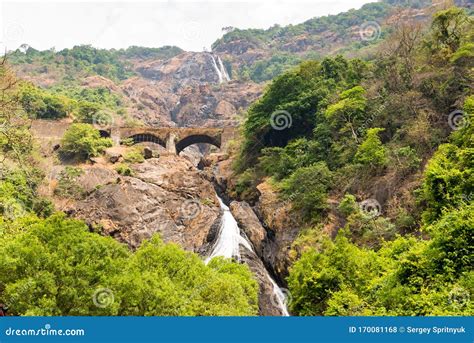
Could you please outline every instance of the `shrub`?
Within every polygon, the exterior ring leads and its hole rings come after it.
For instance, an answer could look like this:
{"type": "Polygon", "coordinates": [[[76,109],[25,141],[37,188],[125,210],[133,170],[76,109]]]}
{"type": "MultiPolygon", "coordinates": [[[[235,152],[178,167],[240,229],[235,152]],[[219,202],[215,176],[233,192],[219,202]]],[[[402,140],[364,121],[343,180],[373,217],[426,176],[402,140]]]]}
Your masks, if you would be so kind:
{"type": "Polygon", "coordinates": [[[131,164],[136,163],[141,163],[145,161],[143,154],[142,148],[138,147],[133,147],[128,150],[124,155],[124,161],[131,164]]]}
{"type": "Polygon", "coordinates": [[[301,210],[304,216],[309,219],[313,218],[314,219],[318,218],[323,210],[327,208],[327,194],[332,182],[332,173],[324,162],[320,162],[311,166],[298,169],[288,178],[282,181],[281,186],[284,198],[291,200],[297,210],[301,210]]]}
{"type": "Polygon", "coordinates": [[[66,132],[61,142],[60,152],[65,155],[71,157],[75,157],[82,160],[92,157],[98,156],[101,153],[108,147],[112,147],[112,140],[108,138],[101,138],[99,131],[89,124],[72,124],[66,132]]]}
{"type": "Polygon", "coordinates": [[[115,168],[115,169],[120,175],[127,176],[132,176],[133,174],[133,172],[129,165],[124,163],[119,163],[115,168]]]}
{"type": "Polygon", "coordinates": [[[11,314],[24,316],[123,315],[149,316],[166,315],[186,315],[191,316],[214,315],[256,315],[258,308],[257,294],[258,286],[247,266],[220,258],[214,259],[206,266],[198,255],[182,250],[177,244],[165,244],[156,236],[145,242],[133,253],[110,237],[103,237],[93,232],[82,222],[65,218],[65,214],[56,214],[47,219],[26,218],[9,225],[20,226],[21,230],[15,233],[0,220],[0,256],[6,256],[0,260],[0,303],[9,304],[11,314]],[[96,306],[104,300],[108,306],[96,306]]]}
{"type": "Polygon", "coordinates": [[[83,171],[82,169],[68,166],[60,173],[57,185],[53,193],[58,196],[63,197],[77,199],[82,199],[85,193],[84,189],[78,184],[78,177],[82,175],[83,171]]]}
{"type": "Polygon", "coordinates": [[[378,135],[378,133],[384,130],[380,128],[372,128],[367,130],[366,138],[359,146],[356,153],[355,157],[355,161],[365,166],[373,167],[373,168],[386,166],[387,162],[387,155],[386,150],[381,141],[378,135]]]}

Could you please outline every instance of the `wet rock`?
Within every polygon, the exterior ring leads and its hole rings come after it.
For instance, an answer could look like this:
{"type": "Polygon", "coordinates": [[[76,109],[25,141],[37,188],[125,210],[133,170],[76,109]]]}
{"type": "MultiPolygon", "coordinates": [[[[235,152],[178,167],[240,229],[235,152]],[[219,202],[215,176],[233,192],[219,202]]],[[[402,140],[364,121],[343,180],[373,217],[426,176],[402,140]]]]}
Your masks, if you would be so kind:
{"type": "Polygon", "coordinates": [[[230,209],[232,214],[236,220],[239,226],[245,233],[248,238],[254,247],[256,252],[258,256],[262,256],[263,250],[263,242],[266,236],[266,231],[261,224],[258,218],[251,207],[247,202],[241,202],[233,201],[230,205],[230,209]]]}
{"type": "Polygon", "coordinates": [[[268,277],[268,274],[263,263],[255,253],[241,246],[240,250],[241,256],[241,261],[247,264],[259,284],[259,294],[258,299],[259,311],[259,315],[266,316],[283,316],[283,311],[279,308],[277,300],[273,290],[273,285],[268,277]]]}

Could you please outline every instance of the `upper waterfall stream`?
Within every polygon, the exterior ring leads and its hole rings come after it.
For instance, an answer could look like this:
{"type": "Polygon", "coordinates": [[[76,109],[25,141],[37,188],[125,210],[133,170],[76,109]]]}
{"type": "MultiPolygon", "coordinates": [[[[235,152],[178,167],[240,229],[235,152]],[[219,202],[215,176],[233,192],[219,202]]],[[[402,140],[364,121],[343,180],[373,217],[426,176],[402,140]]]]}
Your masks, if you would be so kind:
{"type": "MultiPolygon", "coordinates": [[[[205,260],[206,264],[214,257],[221,256],[227,258],[232,258],[234,257],[240,260],[240,245],[253,252],[255,252],[250,242],[240,234],[240,229],[228,206],[225,205],[220,197],[218,197],[219,203],[223,213],[222,220],[216,242],[210,254],[205,260]]],[[[289,316],[289,313],[286,307],[286,300],[285,295],[267,270],[264,269],[266,276],[273,286],[273,295],[279,308],[284,316],[289,316]]]]}

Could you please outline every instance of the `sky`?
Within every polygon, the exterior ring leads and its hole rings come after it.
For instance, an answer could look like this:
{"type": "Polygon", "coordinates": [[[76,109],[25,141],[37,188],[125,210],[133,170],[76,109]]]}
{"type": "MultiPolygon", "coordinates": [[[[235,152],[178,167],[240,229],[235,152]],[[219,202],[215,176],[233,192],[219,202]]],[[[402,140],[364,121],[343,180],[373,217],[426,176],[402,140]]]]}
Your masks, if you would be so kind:
{"type": "Polygon", "coordinates": [[[267,28],[276,23],[282,25],[297,24],[314,17],[340,13],[353,8],[359,8],[365,3],[372,2],[365,0],[300,0],[206,1],[112,1],[108,0],[96,1],[44,1],[0,0],[0,47],[1,51],[17,49],[21,44],[27,44],[39,50],[71,48],[75,45],[86,44],[101,48],[126,48],[132,45],[155,47],[167,45],[175,45],[189,51],[210,50],[211,44],[223,34],[222,28],[229,26],[240,28],[267,28]]]}

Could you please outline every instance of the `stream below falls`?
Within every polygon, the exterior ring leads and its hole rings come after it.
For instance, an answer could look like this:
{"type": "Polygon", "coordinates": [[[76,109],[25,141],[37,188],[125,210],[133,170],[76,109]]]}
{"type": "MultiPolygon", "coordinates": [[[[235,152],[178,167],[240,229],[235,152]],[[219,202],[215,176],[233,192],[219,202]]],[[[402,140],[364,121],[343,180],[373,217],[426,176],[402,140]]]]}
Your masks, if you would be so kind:
{"type": "MultiPolygon", "coordinates": [[[[227,258],[235,258],[240,261],[240,252],[241,246],[254,253],[254,250],[251,243],[247,239],[246,237],[242,236],[238,225],[229,208],[224,203],[221,198],[217,196],[219,201],[220,207],[223,212],[222,220],[216,241],[209,255],[205,260],[206,264],[214,257],[221,256],[227,258]]],[[[278,306],[284,316],[290,316],[286,306],[286,300],[285,295],[267,270],[265,268],[265,275],[273,286],[273,296],[275,300],[275,305],[278,306]]]]}

